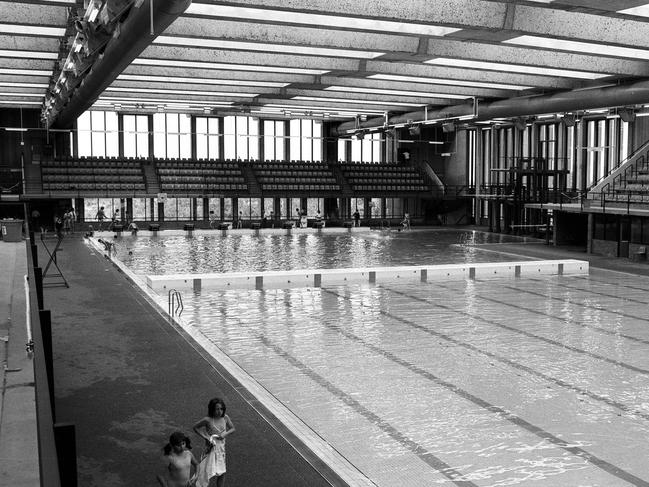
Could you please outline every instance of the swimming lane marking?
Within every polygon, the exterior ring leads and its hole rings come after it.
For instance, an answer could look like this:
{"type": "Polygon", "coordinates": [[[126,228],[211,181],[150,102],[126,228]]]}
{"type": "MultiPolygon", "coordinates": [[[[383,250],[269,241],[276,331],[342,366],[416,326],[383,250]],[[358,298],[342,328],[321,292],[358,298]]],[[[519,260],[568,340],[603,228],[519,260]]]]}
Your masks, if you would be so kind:
{"type": "Polygon", "coordinates": [[[569,345],[522,330],[482,317],[482,316],[455,309],[451,306],[448,306],[404,293],[393,289],[382,286],[385,289],[397,294],[437,307],[448,310],[456,314],[460,314],[500,328],[508,330],[564,349],[584,355],[631,370],[640,374],[649,375],[649,370],[638,367],[597,354],[569,345]]]}
{"type": "MultiPolygon", "coordinates": [[[[649,340],[629,335],[624,334],[574,320],[567,322],[564,318],[541,311],[531,309],[527,307],[514,304],[504,301],[478,294],[474,294],[475,297],[484,300],[498,304],[522,310],[531,313],[554,319],[573,325],[588,329],[596,330],[602,333],[627,339],[649,345],[649,340]]],[[[616,312],[586,304],[582,304],[569,299],[550,296],[545,294],[527,290],[523,290],[510,286],[503,286],[503,288],[509,289],[549,299],[571,304],[577,307],[586,308],[640,321],[649,321],[649,319],[623,313],[616,312]]],[[[437,286],[450,290],[455,289],[447,286],[439,285],[437,286]]]]}
{"type": "Polygon", "coordinates": [[[411,439],[388,422],[364,406],[358,401],[299,360],[268,339],[265,335],[260,334],[256,337],[266,346],[283,358],[298,370],[349,406],[371,423],[379,428],[407,449],[416,455],[427,464],[451,480],[455,485],[463,487],[479,487],[471,481],[461,479],[463,475],[421,445],[411,439]]]}
{"type": "MultiPolygon", "coordinates": [[[[556,385],[586,396],[594,400],[602,402],[608,405],[628,413],[636,415],[644,419],[649,420],[649,414],[634,409],[625,404],[616,401],[608,397],[599,395],[588,390],[554,377],[545,374],[532,368],[507,358],[479,348],[466,342],[459,340],[404,318],[394,315],[379,309],[379,313],[387,317],[428,334],[447,341],[456,345],[486,356],[512,367],[543,379],[556,385]]],[[[381,286],[386,290],[396,294],[400,294],[409,298],[414,298],[413,296],[381,286]]],[[[348,298],[325,288],[324,291],[344,299],[348,298]]],[[[485,319],[479,318],[483,321],[489,322],[485,319]]]]}
{"type": "MultiPolygon", "coordinates": [[[[547,431],[500,407],[492,404],[468,392],[456,385],[444,380],[425,370],[381,348],[366,341],[354,334],[343,329],[338,325],[325,324],[327,327],[338,332],[349,339],[359,343],[378,354],[447,389],[465,399],[485,409],[490,412],[495,413],[505,420],[551,443],[572,454],[581,458],[612,475],[628,482],[637,487],[649,487],[648,482],[602,459],[579,447],[571,445],[547,431]]],[[[340,297],[347,298],[329,290],[323,289],[325,291],[340,297]]]]}

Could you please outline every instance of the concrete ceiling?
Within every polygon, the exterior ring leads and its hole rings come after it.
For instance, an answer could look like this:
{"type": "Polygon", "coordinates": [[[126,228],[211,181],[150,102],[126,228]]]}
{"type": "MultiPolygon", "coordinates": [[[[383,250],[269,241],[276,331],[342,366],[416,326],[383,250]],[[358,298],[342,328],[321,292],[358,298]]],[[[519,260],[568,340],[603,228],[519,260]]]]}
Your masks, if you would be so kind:
{"type": "MultiPolygon", "coordinates": [[[[187,10],[162,32],[142,32],[153,40],[102,92],[86,101],[95,108],[135,112],[166,111],[227,114],[250,114],[264,118],[313,117],[343,121],[360,117],[374,118],[388,112],[389,116],[456,105],[472,104],[475,97],[482,103],[649,80],[649,1],[636,0],[538,0],[534,1],[478,0],[410,0],[403,2],[380,0],[236,0],[232,1],[194,0],[187,10]]],[[[75,38],[74,20],[87,12],[83,0],[0,0],[0,107],[42,108],[49,91],[56,85],[75,38]]],[[[130,0],[112,0],[131,5],[131,12],[144,7],[130,0]]]]}

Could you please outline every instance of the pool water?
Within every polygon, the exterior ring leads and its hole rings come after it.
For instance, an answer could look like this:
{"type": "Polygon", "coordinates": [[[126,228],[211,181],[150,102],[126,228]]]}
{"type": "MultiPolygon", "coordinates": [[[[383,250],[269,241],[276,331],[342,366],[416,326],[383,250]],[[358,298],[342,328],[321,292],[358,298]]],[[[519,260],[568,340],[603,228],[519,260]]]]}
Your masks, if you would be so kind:
{"type": "Polygon", "coordinates": [[[230,233],[224,236],[216,235],[136,237],[128,236],[122,237],[117,243],[117,258],[138,275],[158,275],[182,273],[209,273],[333,268],[365,267],[473,262],[505,261],[509,259],[480,252],[475,246],[479,244],[526,241],[520,237],[499,235],[473,231],[438,230],[415,232],[391,232],[388,237],[380,232],[369,232],[354,234],[263,234],[259,235],[230,233]]]}
{"type": "MultiPolygon", "coordinates": [[[[649,486],[649,379],[649,278],[593,269],[589,276],[554,276],[418,283],[360,284],[314,288],[197,291],[184,295],[183,320],[227,355],[362,473],[372,485],[410,487],[445,485],[492,487],[501,486],[590,487],[649,486]]],[[[124,239],[118,246],[119,257],[138,274],[349,267],[522,260],[497,251],[506,241],[521,241],[475,232],[436,231],[404,234],[388,238],[372,235],[302,235],[170,237],[124,239]]]]}
{"type": "Polygon", "coordinates": [[[325,288],[253,291],[205,291],[187,297],[182,315],[378,486],[476,485],[483,486],[594,486],[649,485],[649,446],[649,319],[645,313],[649,302],[649,280],[602,273],[588,277],[557,277],[375,286],[359,285],[325,288]]]}

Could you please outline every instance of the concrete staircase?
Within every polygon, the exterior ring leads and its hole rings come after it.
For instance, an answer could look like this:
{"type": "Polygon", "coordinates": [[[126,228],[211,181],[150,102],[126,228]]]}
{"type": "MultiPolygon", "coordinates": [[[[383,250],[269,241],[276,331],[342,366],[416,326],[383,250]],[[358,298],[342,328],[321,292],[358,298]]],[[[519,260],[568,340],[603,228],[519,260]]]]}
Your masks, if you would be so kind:
{"type": "Polygon", "coordinates": [[[152,160],[151,162],[142,166],[143,171],[145,179],[146,190],[148,194],[157,194],[161,192],[161,189],[154,162],[152,160]]]}
{"type": "Polygon", "coordinates": [[[260,184],[259,183],[250,164],[243,163],[239,162],[239,166],[245,180],[248,188],[248,192],[252,195],[258,195],[262,193],[260,184]]]}
{"type": "Polygon", "coordinates": [[[336,164],[331,164],[330,162],[329,166],[333,175],[340,186],[341,190],[342,196],[349,197],[353,195],[353,190],[351,186],[344,176],[340,167],[336,164]]]}

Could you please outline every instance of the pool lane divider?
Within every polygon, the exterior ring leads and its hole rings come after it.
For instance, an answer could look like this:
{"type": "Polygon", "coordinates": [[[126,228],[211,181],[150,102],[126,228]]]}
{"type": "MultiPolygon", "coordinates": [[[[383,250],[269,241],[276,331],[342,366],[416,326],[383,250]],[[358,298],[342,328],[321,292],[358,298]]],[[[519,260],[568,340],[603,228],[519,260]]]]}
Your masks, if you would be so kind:
{"type": "Polygon", "coordinates": [[[152,275],[146,276],[147,286],[158,293],[170,289],[200,291],[204,289],[249,289],[306,288],[360,283],[377,284],[396,282],[427,282],[474,279],[515,278],[555,275],[589,275],[589,262],[572,259],[529,261],[431,265],[357,268],[248,272],[152,275]]]}

